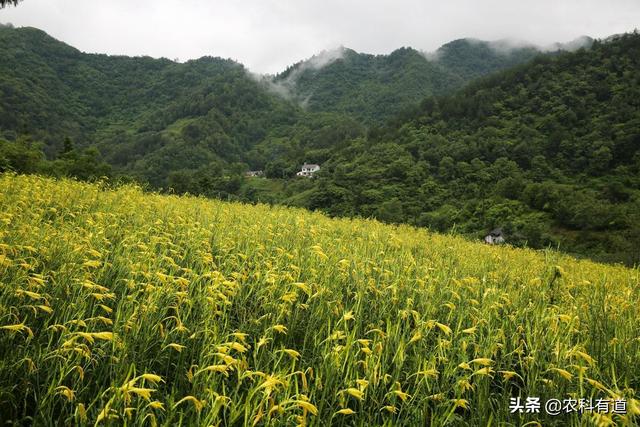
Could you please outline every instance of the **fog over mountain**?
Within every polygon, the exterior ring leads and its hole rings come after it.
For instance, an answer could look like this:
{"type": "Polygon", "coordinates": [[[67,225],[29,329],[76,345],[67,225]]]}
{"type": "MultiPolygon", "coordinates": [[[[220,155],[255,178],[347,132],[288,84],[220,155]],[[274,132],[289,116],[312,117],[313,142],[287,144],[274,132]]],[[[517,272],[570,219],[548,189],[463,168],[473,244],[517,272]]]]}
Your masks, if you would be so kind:
{"type": "Polygon", "coordinates": [[[17,26],[34,26],[86,52],[151,56],[185,60],[210,55],[233,58],[244,64],[253,72],[275,74],[302,58],[308,58],[316,53],[343,45],[360,52],[388,54],[401,46],[411,46],[421,51],[432,52],[447,41],[469,37],[485,40],[524,40],[539,46],[547,46],[560,41],[572,40],[583,35],[599,38],[632,30],[640,20],[640,3],[634,0],[588,1],[569,0],[561,2],[546,0],[530,3],[495,0],[480,2],[465,0],[444,3],[431,1],[405,0],[390,2],[382,0],[328,1],[319,2],[304,1],[248,0],[244,2],[191,0],[180,2],[164,0],[113,0],[105,3],[97,0],[70,1],[25,0],[17,6],[0,10],[0,22],[11,22],[17,26]]]}
{"type": "Polygon", "coordinates": [[[400,112],[409,105],[417,103],[425,96],[440,95],[461,87],[468,81],[517,64],[523,63],[545,53],[555,54],[562,51],[572,51],[592,45],[593,39],[586,35],[566,43],[557,43],[541,46],[525,41],[510,39],[487,41],[471,38],[453,40],[430,52],[421,51],[410,47],[401,47],[386,55],[357,52],[344,46],[320,52],[310,58],[295,63],[277,75],[261,75],[249,72],[250,76],[265,86],[269,91],[312,111],[337,111],[354,115],[364,122],[371,123],[400,112]]]}

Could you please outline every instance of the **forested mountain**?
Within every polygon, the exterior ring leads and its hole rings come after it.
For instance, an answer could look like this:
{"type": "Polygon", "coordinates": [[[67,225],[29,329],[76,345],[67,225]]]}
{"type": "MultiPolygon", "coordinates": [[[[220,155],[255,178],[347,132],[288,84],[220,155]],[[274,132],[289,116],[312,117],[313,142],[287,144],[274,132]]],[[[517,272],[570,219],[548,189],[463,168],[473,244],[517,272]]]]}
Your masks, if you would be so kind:
{"type": "Polygon", "coordinates": [[[131,127],[141,113],[159,108],[176,93],[163,93],[153,89],[154,76],[169,69],[172,65],[171,61],[146,58],[109,57],[105,55],[87,55],[50,37],[43,32],[32,28],[22,28],[0,27],[0,90],[2,94],[0,98],[0,125],[5,131],[10,130],[20,133],[28,133],[54,147],[62,143],[61,136],[69,136],[81,143],[88,142],[87,137],[100,128],[122,124],[131,127]]]}
{"type": "Polygon", "coordinates": [[[464,82],[456,76],[448,73],[436,64],[427,60],[423,54],[411,48],[401,48],[388,55],[377,55],[361,54],[349,49],[343,49],[333,52],[329,52],[292,66],[274,79],[274,86],[311,111],[327,111],[348,114],[368,123],[379,123],[398,113],[403,109],[418,103],[426,96],[437,90],[443,93],[461,86],[464,82]]]}
{"type": "Polygon", "coordinates": [[[290,97],[311,111],[337,112],[349,114],[368,124],[380,123],[421,101],[425,96],[447,94],[463,86],[474,78],[527,61],[542,53],[535,47],[510,47],[505,44],[498,44],[468,39],[460,39],[444,45],[433,54],[428,54],[406,47],[398,49],[388,55],[374,55],[358,53],[350,49],[342,48],[317,55],[308,60],[297,63],[273,79],[271,88],[290,97]]]}
{"type": "Polygon", "coordinates": [[[563,249],[610,261],[638,262],[640,242],[640,104],[639,75],[640,35],[630,34],[595,43],[588,49],[542,55],[534,48],[457,39],[428,56],[406,47],[386,56],[363,55],[347,49],[326,53],[294,66],[275,78],[257,78],[235,61],[209,57],[182,63],[161,59],[85,54],[32,28],[0,27],[0,169],[73,176],[85,179],[108,175],[139,181],[155,188],[240,200],[292,204],[343,216],[372,216],[387,222],[405,222],[442,231],[453,230],[477,238],[492,227],[503,227],[509,243],[537,247],[559,245],[563,249]],[[304,160],[323,165],[316,180],[291,179],[304,160]],[[246,169],[264,169],[267,179],[245,179],[246,169]]]}
{"type": "MultiPolygon", "coordinates": [[[[184,180],[202,179],[210,184],[214,179],[240,175],[243,168],[287,168],[303,160],[305,151],[326,147],[328,138],[334,144],[342,138],[357,136],[364,130],[350,118],[327,114],[308,115],[299,107],[287,100],[268,91],[238,63],[220,58],[205,57],[182,64],[163,59],[85,54],[33,28],[13,28],[0,26],[0,135],[11,141],[24,134],[45,143],[45,150],[51,157],[61,153],[66,139],[77,148],[96,146],[117,174],[124,174],[157,187],[184,184],[184,180]]],[[[237,188],[237,179],[225,179],[224,187],[237,188]]],[[[221,193],[218,187],[212,194],[221,193]]]]}
{"type": "MultiPolygon", "coordinates": [[[[129,176],[157,187],[169,186],[196,191],[214,187],[210,194],[237,193],[238,179],[221,179],[231,175],[236,177],[246,168],[267,170],[270,177],[291,177],[299,163],[305,161],[324,162],[330,151],[347,139],[365,134],[359,118],[377,122],[419,102],[426,94],[448,92],[461,85],[471,77],[524,60],[536,53],[533,49],[504,54],[485,46],[480,56],[470,60],[466,67],[474,72],[449,72],[436,61],[428,61],[423,54],[408,48],[400,49],[387,56],[364,55],[345,49],[339,51],[334,61],[321,55],[290,68],[274,82],[251,75],[242,65],[230,60],[208,57],[181,63],[163,59],[85,54],[33,28],[14,28],[4,25],[0,30],[0,130],[9,141],[24,134],[45,144],[45,152],[51,157],[62,153],[65,139],[77,148],[96,147],[117,174],[129,176]],[[307,106],[290,100],[308,97],[307,106]],[[220,179],[224,182],[223,188],[211,183],[220,179]],[[192,185],[194,178],[203,184],[192,185]]],[[[444,47],[439,54],[452,70],[465,63],[463,56],[473,57],[471,51],[444,47]]]]}
{"type": "Polygon", "coordinates": [[[607,260],[639,261],[640,225],[640,35],[634,33],[595,43],[591,49],[549,57],[538,57],[533,62],[485,78],[452,95],[426,99],[410,118],[370,133],[369,138],[355,141],[337,152],[324,165],[309,204],[337,215],[374,216],[390,222],[407,222],[440,230],[454,230],[479,237],[492,227],[503,227],[513,243],[526,243],[535,247],[560,244],[562,248],[607,260]]]}
{"type": "MultiPolygon", "coordinates": [[[[465,83],[471,80],[530,60],[541,53],[540,49],[532,45],[517,45],[505,40],[489,42],[473,39],[459,39],[448,43],[439,48],[431,58],[439,66],[458,78],[460,82],[465,83]]],[[[560,51],[567,48],[563,45],[559,44],[554,51],[560,51]]],[[[441,95],[445,92],[439,91],[434,95],[441,95]]],[[[589,44],[586,39],[584,45],[589,44]]]]}

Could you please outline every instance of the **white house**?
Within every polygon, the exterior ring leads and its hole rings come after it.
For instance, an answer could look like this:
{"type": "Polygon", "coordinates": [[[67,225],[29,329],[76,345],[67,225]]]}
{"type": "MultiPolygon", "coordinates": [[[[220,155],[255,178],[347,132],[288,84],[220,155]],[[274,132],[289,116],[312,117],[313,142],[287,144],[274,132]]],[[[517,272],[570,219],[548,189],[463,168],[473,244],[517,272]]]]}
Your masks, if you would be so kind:
{"type": "Polygon", "coordinates": [[[308,164],[306,163],[302,166],[301,171],[297,172],[296,176],[309,177],[313,177],[314,173],[320,170],[320,166],[316,164],[308,164]]]}
{"type": "Polygon", "coordinates": [[[249,171],[245,172],[245,176],[248,177],[262,177],[264,176],[264,172],[261,170],[252,170],[254,171],[249,171]]]}
{"type": "Polygon", "coordinates": [[[496,228],[486,235],[484,239],[484,242],[488,244],[501,244],[505,242],[503,232],[501,228],[496,228]]]}

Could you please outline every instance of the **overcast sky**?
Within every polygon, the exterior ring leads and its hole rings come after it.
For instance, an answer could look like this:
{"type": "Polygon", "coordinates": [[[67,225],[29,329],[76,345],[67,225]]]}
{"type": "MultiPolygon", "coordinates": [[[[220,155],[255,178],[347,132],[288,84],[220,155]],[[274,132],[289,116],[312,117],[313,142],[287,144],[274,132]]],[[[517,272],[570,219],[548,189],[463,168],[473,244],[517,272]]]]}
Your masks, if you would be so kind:
{"type": "Polygon", "coordinates": [[[442,44],[457,38],[473,37],[485,40],[508,38],[528,41],[541,45],[569,41],[583,34],[598,38],[631,30],[640,25],[640,0],[543,0],[529,1],[503,0],[315,0],[25,0],[17,6],[0,10],[0,22],[40,28],[56,38],[87,52],[178,58],[182,61],[207,55],[231,58],[243,63],[254,72],[275,73],[324,49],[331,49],[342,45],[365,53],[387,53],[399,47],[410,46],[420,50],[433,51],[442,44]]]}

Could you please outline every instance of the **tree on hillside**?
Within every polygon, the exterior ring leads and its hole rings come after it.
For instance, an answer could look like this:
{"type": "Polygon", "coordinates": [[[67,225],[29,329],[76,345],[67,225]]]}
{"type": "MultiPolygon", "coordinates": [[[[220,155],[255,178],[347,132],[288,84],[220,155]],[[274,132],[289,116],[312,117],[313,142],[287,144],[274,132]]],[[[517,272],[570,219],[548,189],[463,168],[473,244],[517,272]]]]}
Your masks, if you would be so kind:
{"type": "Polygon", "coordinates": [[[6,5],[10,5],[11,4],[15,6],[22,0],[0,0],[0,8],[4,8],[6,5]]]}

